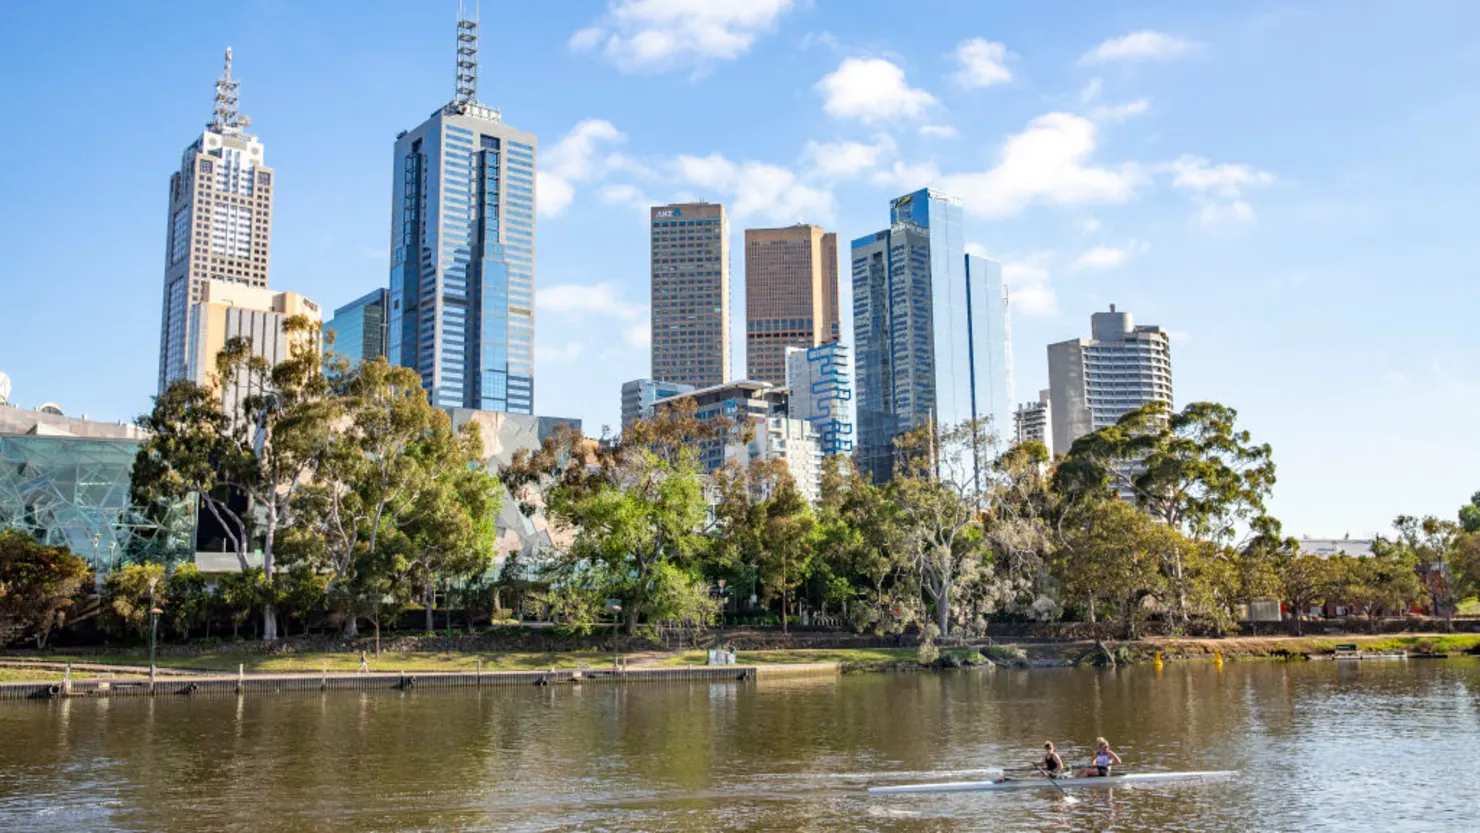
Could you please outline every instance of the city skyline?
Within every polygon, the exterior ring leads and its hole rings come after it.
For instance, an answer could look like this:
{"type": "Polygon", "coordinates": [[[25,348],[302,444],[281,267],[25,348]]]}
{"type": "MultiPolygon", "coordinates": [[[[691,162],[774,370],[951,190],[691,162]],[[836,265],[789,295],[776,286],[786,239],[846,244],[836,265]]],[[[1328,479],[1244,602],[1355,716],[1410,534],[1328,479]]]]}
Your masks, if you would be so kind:
{"type": "MultiPolygon", "coordinates": [[[[1013,295],[1018,391],[1047,387],[1042,346],[1079,335],[1084,316],[1114,302],[1168,328],[1177,352],[1177,401],[1213,399],[1234,407],[1253,436],[1274,446],[1281,477],[1271,506],[1294,534],[1370,533],[1398,509],[1440,512],[1473,485],[1415,461],[1452,452],[1479,397],[1465,316],[1478,290],[1466,283],[1465,179],[1437,173],[1462,163],[1477,126],[1461,79],[1470,65],[1457,33],[1473,29],[1476,11],[1436,5],[1404,15],[1375,3],[1337,15],[1150,5],[1133,13],[1088,7],[1067,27],[1041,14],[959,11],[879,36],[828,3],[790,4],[761,24],[743,24],[729,53],[696,41],[654,58],[625,49],[648,23],[609,16],[604,2],[523,14],[483,77],[515,70],[539,83],[502,85],[486,96],[543,144],[536,349],[539,412],[582,415],[590,428],[617,423],[619,380],[647,376],[645,206],[698,197],[732,207],[731,245],[744,228],[816,222],[850,239],[877,227],[878,201],[932,183],[967,200],[966,246],[1001,259],[1013,295]],[[1399,408],[1435,415],[1422,437],[1400,429],[1399,408]],[[787,118],[750,119],[741,113],[778,97],[791,107],[787,118]],[[1396,44],[1396,73],[1361,58],[1396,44]],[[1406,443],[1375,465],[1352,449],[1395,448],[1406,443]],[[1343,333],[1381,331],[1393,338],[1349,340],[1343,333]],[[860,78],[882,95],[849,95],[860,78]],[[1363,400],[1363,418],[1350,419],[1350,399],[1363,400]]],[[[180,145],[210,113],[201,91],[219,71],[221,50],[232,43],[245,103],[283,181],[274,187],[272,288],[300,292],[332,310],[385,283],[386,196],[394,136],[449,96],[451,16],[370,4],[349,18],[316,8],[223,8],[207,40],[174,5],[139,10],[95,9],[76,30],[78,54],[111,56],[102,78],[91,59],[69,63],[38,49],[65,20],[50,8],[6,7],[1,110],[15,122],[46,118],[56,140],[5,146],[26,163],[10,183],[22,206],[6,234],[8,300],[33,314],[0,334],[0,368],[15,378],[15,402],[61,401],[69,411],[125,419],[147,408],[159,335],[159,298],[162,180],[179,167],[180,145]],[[64,193],[107,200],[116,216],[80,238],[64,193]],[[71,161],[99,122],[109,125],[109,149],[127,164],[80,166],[71,161]],[[83,85],[96,91],[88,109],[58,106],[83,85]]]]}

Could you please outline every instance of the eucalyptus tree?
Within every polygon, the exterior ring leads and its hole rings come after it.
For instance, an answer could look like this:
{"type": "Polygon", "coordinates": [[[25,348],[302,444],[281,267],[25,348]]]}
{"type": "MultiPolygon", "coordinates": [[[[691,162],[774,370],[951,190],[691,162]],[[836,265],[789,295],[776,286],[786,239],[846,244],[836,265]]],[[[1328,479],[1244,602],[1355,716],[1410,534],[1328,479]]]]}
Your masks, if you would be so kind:
{"type": "Polygon", "coordinates": [[[784,459],[754,460],[749,466],[729,465],[716,472],[715,483],[718,493],[716,551],[722,558],[748,565],[755,571],[766,594],[779,598],[782,632],[787,632],[793,594],[808,576],[815,552],[813,535],[816,523],[805,497],[800,493],[784,459]]]}
{"type": "Polygon", "coordinates": [[[72,554],[66,547],[43,544],[21,530],[0,530],[0,620],[16,622],[29,632],[39,650],[44,648],[53,628],[64,623],[66,610],[81,598],[85,588],[91,586],[91,572],[86,561],[72,554]]]}

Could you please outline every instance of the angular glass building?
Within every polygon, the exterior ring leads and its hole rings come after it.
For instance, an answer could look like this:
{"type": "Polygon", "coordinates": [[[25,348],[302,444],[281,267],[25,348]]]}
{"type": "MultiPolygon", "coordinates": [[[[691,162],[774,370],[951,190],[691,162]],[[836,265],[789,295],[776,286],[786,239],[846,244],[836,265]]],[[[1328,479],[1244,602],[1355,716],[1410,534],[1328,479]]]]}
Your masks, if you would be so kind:
{"type": "Polygon", "coordinates": [[[146,511],[130,500],[130,481],[133,462],[141,441],[132,426],[85,422],[45,413],[0,408],[0,483],[0,529],[17,528],[50,545],[65,545],[76,555],[89,561],[99,578],[122,564],[143,561],[173,562],[193,556],[194,504],[187,499],[146,511]],[[71,434],[74,427],[94,436],[71,434]],[[103,432],[121,436],[95,436],[103,432]],[[17,424],[23,417],[29,425],[17,424]]]}
{"type": "Polygon", "coordinates": [[[854,446],[854,429],[852,412],[853,388],[851,349],[845,344],[836,342],[810,348],[789,347],[785,349],[789,416],[809,422],[816,429],[823,456],[852,453],[854,446]]]}
{"type": "Polygon", "coordinates": [[[1007,298],[998,263],[964,253],[961,201],[934,190],[924,189],[892,200],[890,228],[852,242],[852,267],[857,384],[858,466],[877,482],[888,482],[894,470],[893,441],[899,435],[932,422],[949,427],[970,419],[990,419],[998,437],[1010,430],[1013,404],[1007,298]]]}
{"type": "Polygon", "coordinates": [[[457,82],[454,99],[417,127],[399,135],[395,144],[387,354],[390,362],[417,370],[434,406],[533,414],[533,359],[536,137],[502,124],[500,112],[476,101],[477,22],[462,19],[458,24],[457,82]]]}
{"type": "Polygon", "coordinates": [[[348,359],[354,364],[386,355],[387,327],[386,312],[389,305],[389,290],[378,289],[350,303],[335,310],[333,318],[324,324],[324,329],[335,333],[332,350],[348,359]]]}

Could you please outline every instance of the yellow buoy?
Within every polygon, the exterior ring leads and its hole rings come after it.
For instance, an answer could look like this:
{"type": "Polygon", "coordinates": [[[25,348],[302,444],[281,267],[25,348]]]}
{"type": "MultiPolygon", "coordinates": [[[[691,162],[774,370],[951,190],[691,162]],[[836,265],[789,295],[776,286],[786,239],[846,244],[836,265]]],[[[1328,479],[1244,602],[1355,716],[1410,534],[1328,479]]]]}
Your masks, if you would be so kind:
{"type": "Polygon", "coordinates": [[[1223,668],[1224,662],[1220,652],[1215,652],[1215,666],[1220,672],[1223,668]]]}
{"type": "Polygon", "coordinates": [[[1160,651],[1156,651],[1154,658],[1154,665],[1157,671],[1163,670],[1164,664],[1162,654],[1160,651]]]}

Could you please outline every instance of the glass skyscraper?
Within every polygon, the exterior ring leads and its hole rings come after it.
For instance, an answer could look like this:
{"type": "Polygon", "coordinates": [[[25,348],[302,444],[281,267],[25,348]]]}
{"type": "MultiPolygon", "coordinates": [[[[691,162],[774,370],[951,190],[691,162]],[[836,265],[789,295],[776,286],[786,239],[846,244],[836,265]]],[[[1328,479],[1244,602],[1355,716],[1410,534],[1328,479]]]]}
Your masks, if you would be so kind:
{"type": "Polygon", "coordinates": [[[333,318],[324,324],[324,330],[334,332],[334,342],[331,349],[349,360],[354,364],[386,355],[387,327],[386,312],[389,305],[389,290],[377,289],[350,303],[335,310],[333,318]]]}
{"type": "Polygon", "coordinates": [[[434,406],[533,414],[533,360],[536,138],[503,124],[499,111],[476,102],[477,23],[464,19],[458,23],[457,85],[454,98],[419,126],[398,136],[395,147],[391,240],[390,300],[387,354],[390,362],[417,370],[434,406]]]}
{"type": "Polygon", "coordinates": [[[1013,404],[1007,298],[998,263],[964,253],[962,208],[959,199],[925,188],[891,201],[891,227],[852,242],[852,264],[857,387],[858,465],[877,482],[886,482],[894,472],[893,441],[898,435],[932,422],[948,428],[969,419],[991,419],[991,429],[1000,437],[1010,430],[1013,404]]]}

